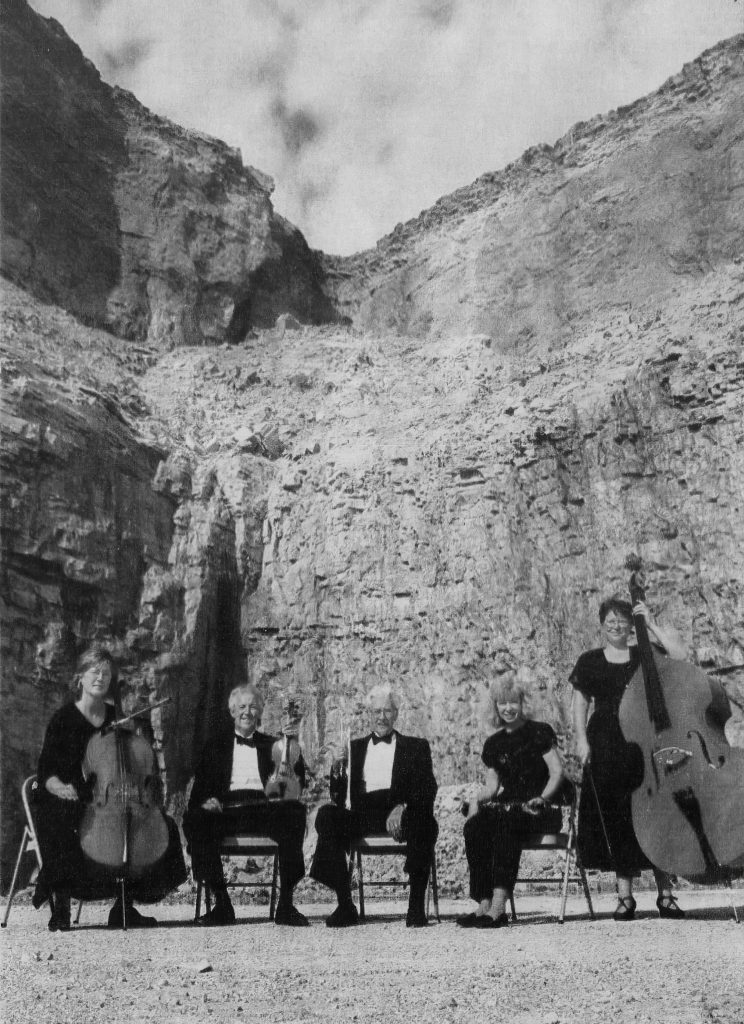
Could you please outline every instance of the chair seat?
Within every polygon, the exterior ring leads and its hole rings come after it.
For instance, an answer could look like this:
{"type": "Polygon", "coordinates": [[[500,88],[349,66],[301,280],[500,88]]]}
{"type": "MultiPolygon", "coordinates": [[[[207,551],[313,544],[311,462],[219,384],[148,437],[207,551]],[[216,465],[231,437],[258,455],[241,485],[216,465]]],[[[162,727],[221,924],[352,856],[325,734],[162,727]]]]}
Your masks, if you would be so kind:
{"type": "Polygon", "coordinates": [[[400,853],[405,852],[407,843],[397,841],[387,834],[365,836],[353,842],[354,848],[371,854],[380,853],[400,853]]]}
{"type": "Polygon", "coordinates": [[[522,842],[522,848],[528,850],[554,849],[559,850],[564,850],[568,848],[569,844],[569,835],[565,833],[536,834],[527,835],[522,842]]]}
{"type": "Polygon", "coordinates": [[[220,845],[220,854],[226,856],[248,853],[259,855],[271,856],[278,851],[278,844],[273,840],[267,837],[245,836],[231,836],[223,839],[220,845]]]}

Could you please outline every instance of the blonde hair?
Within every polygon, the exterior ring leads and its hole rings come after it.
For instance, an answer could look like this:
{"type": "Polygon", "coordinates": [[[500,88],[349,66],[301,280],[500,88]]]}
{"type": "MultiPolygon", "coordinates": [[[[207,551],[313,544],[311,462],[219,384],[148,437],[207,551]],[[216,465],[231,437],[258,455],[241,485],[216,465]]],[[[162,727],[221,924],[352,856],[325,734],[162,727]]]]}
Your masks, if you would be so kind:
{"type": "Polygon", "coordinates": [[[532,677],[523,671],[507,670],[496,677],[489,686],[486,711],[486,722],[488,726],[498,730],[503,728],[503,721],[498,712],[497,703],[503,703],[507,699],[518,700],[523,709],[528,690],[526,684],[532,677]]]}

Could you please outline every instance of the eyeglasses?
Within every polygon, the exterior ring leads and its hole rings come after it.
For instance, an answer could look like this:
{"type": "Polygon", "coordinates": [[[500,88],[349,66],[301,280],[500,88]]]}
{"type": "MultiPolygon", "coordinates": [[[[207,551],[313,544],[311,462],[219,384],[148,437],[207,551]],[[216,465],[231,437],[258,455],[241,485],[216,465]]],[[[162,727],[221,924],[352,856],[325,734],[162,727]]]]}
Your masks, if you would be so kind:
{"type": "Polygon", "coordinates": [[[391,707],[387,707],[379,708],[372,707],[370,710],[373,715],[383,715],[386,717],[390,717],[394,715],[397,709],[391,707]]]}

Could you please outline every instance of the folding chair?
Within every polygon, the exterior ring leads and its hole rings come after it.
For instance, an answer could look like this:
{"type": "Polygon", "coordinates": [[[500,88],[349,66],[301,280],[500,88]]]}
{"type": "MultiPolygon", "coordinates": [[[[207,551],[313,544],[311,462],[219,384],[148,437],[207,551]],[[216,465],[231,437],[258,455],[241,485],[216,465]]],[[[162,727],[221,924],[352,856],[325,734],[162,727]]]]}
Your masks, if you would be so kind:
{"type": "MultiPolygon", "coordinates": [[[[21,862],[25,854],[34,854],[38,869],[42,867],[41,853],[37,838],[31,797],[36,785],[36,774],[28,777],[22,785],[21,796],[26,818],[26,822],[20,844],[4,916],[0,927],[5,928],[9,917],[13,900],[15,895],[21,862]]],[[[79,922],[83,901],[79,900],[75,923],[79,922]]]]}
{"type": "MultiPolygon", "coordinates": [[[[363,861],[363,855],[371,856],[406,855],[406,842],[397,842],[386,833],[366,836],[351,843],[349,867],[349,880],[352,881],[356,861],[359,895],[359,908],[360,920],[365,920],[363,861]]],[[[440,919],[435,850],[432,849],[429,883],[427,887],[427,902],[426,911],[428,916],[430,897],[433,897],[435,915],[438,923],[440,919]]],[[[407,886],[407,880],[399,879],[384,881],[367,881],[367,886],[407,886]]]]}
{"type": "MultiPolygon", "coordinates": [[[[522,851],[562,851],[564,855],[561,875],[531,877],[519,876],[516,882],[561,884],[561,902],[558,920],[561,925],[564,921],[569,882],[581,884],[592,921],[595,916],[585,870],[581,862],[576,843],[577,827],[577,811],[578,805],[577,788],[574,786],[571,803],[568,808],[568,824],[566,829],[556,833],[537,833],[529,835],[523,840],[522,851]]],[[[512,921],[517,920],[513,891],[510,895],[510,902],[512,921]]]]}
{"type": "MultiPolygon", "coordinates": [[[[273,840],[267,837],[245,836],[232,836],[223,838],[220,848],[220,856],[261,856],[273,858],[273,865],[269,914],[269,920],[274,921],[277,900],[278,878],[278,844],[273,840]]],[[[208,913],[211,909],[211,892],[209,886],[201,881],[197,881],[195,921],[200,917],[202,891],[204,892],[205,904],[208,913]]],[[[231,888],[265,888],[265,882],[232,882],[227,885],[231,888]]]]}

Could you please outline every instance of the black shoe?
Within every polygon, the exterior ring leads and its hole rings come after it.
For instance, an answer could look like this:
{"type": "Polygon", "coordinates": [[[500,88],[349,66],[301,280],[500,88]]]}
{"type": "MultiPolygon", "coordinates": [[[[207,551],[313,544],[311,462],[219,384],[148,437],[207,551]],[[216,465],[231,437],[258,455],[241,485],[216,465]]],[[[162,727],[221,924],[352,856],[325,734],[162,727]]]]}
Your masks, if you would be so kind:
{"type": "Polygon", "coordinates": [[[506,913],[502,913],[495,918],[487,914],[478,917],[474,927],[478,929],[492,929],[506,927],[509,923],[508,917],[506,913]]]}
{"type": "Polygon", "coordinates": [[[678,906],[676,898],[670,894],[665,896],[663,895],[659,896],[656,901],[656,905],[658,909],[660,918],[677,919],[682,919],[686,917],[685,912],[678,906]]]}
{"type": "MultiPolygon", "coordinates": [[[[127,906],[126,911],[126,925],[127,929],[142,928],[151,928],[157,926],[157,920],[153,917],[143,915],[132,906],[127,906]]],[[[108,921],[108,927],[112,929],[120,929],[124,927],[124,915],[121,900],[117,900],[110,910],[108,921]]]]}
{"type": "Polygon", "coordinates": [[[476,927],[480,917],[474,912],[457,917],[456,922],[457,926],[465,928],[471,928],[476,927]]]}
{"type": "Polygon", "coordinates": [[[614,921],[630,921],[634,919],[636,904],[636,900],[631,896],[626,897],[618,897],[618,903],[616,909],[613,914],[614,921]]]}
{"type": "Polygon", "coordinates": [[[287,908],[277,908],[274,921],[275,925],[283,925],[297,927],[308,927],[310,923],[307,917],[294,907],[294,905],[291,905],[287,908]]]}
{"type": "Polygon", "coordinates": [[[406,917],[406,927],[417,928],[427,927],[429,923],[426,915],[423,911],[417,910],[409,910],[406,917]]]}
{"type": "Polygon", "coordinates": [[[48,930],[52,932],[61,931],[65,932],[71,930],[71,921],[69,913],[65,915],[64,913],[58,914],[55,910],[52,914],[48,923],[48,930]]]}
{"type": "Polygon", "coordinates": [[[355,926],[360,923],[358,912],[353,904],[346,906],[338,906],[334,912],[326,919],[326,926],[332,928],[341,928],[355,926]]]}
{"type": "Polygon", "coordinates": [[[222,903],[218,903],[211,909],[197,919],[196,924],[203,927],[225,926],[233,924],[236,919],[234,910],[230,901],[222,903]]]}
{"type": "Polygon", "coordinates": [[[48,931],[69,931],[71,928],[71,922],[70,899],[68,893],[54,893],[50,900],[50,904],[52,911],[48,926],[48,931]]]}

